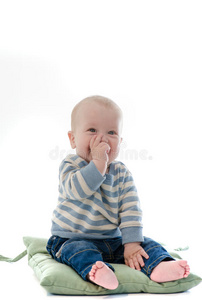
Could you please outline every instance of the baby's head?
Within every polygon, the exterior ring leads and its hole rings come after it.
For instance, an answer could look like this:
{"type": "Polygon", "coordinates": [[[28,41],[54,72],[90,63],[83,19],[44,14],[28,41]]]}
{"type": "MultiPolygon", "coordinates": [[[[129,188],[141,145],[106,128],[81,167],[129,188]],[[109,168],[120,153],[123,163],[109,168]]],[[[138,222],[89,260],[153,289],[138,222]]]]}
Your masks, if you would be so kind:
{"type": "Polygon", "coordinates": [[[77,104],[72,111],[71,118],[71,130],[74,131],[75,131],[76,127],[80,125],[78,121],[79,117],[79,113],[82,113],[82,109],[86,107],[89,111],[93,109],[95,105],[98,108],[104,107],[107,110],[113,110],[115,114],[116,113],[119,114],[120,119],[121,131],[122,129],[122,118],[123,120],[122,112],[120,108],[115,102],[108,98],[102,96],[98,96],[94,95],[96,96],[91,96],[86,98],[82,100],[78,103],[77,104]]]}
{"type": "Polygon", "coordinates": [[[84,159],[89,162],[91,159],[90,146],[90,142],[91,138],[95,135],[102,135],[102,140],[110,145],[109,162],[110,163],[118,156],[120,144],[122,140],[121,136],[122,128],[122,123],[123,119],[122,112],[118,105],[114,102],[106,97],[98,96],[91,96],[80,101],[74,108],[71,115],[71,131],[68,132],[68,134],[72,148],[76,148],[76,153],[84,159]]]}

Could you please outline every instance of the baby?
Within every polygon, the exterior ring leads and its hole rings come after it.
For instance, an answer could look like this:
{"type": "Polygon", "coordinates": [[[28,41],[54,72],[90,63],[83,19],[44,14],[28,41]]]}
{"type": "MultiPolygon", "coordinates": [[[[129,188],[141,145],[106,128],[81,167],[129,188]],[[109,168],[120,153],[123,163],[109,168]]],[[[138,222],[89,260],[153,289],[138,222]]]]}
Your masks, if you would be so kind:
{"type": "Polygon", "coordinates": [[[52,235],[47,244],[47,249],[54,259],[71,267],[85,280],[90,281],[107,289],[115,289],[119,286],[112,263],[125,264],[129,267],[140,271],[147,275],[151,280],[158,282],[164,282],[176,280],[188,276],[190,272],[190,268],[185,260],[174,260],[166,250],[161,245],[149,238],[143,236],[142,229],[142,214],[136,188],[131,174],[123,163],[115,160],[118,156],[122,139],[122,112],[118,105],[108,98],[97,96],[92,96],[80,101],[72,111],[71,129],[68,133],[71,147],[76,150],[76,155],[69,155],[62,161],[59,171],[59,195],[58,204],[53,213],[52,224],[52,235]]]}

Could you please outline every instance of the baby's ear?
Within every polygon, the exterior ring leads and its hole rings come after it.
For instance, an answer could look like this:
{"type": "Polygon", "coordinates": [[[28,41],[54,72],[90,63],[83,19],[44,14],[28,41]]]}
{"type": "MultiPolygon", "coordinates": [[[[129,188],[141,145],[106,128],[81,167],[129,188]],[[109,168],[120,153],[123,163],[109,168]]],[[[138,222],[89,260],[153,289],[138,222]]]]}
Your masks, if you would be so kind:
{"type": "Polygon", "coordinates": [[[76,147],[75,141],[75,137],[73,131],[69,131],[68,134],[68,135],[72,149],[75,149],[76,147]]]}

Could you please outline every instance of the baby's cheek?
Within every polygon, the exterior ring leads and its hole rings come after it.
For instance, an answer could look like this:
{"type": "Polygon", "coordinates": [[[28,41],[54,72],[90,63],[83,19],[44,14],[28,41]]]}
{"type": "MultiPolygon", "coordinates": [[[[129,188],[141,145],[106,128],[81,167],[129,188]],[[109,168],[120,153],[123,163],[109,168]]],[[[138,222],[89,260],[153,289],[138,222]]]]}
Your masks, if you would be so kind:
{"type": "Polygon", "coordinates": [[[110,157],[112,160],[116,159],[119,153],[119,148],[114,148],[116,149],[111,149],[110,153],[110,157]]]}

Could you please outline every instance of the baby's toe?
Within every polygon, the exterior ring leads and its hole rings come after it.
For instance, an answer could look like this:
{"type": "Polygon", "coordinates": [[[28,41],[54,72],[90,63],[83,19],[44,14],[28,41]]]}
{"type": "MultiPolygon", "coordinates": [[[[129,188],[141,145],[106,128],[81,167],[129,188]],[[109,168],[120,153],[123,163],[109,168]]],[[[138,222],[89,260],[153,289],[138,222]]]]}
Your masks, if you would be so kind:
{"type": "Polygon", "coordinates": [[[97,269],[96,263],[95,265],[93,265],[91,270],[92,270],[96,271],[97,269]]]}

